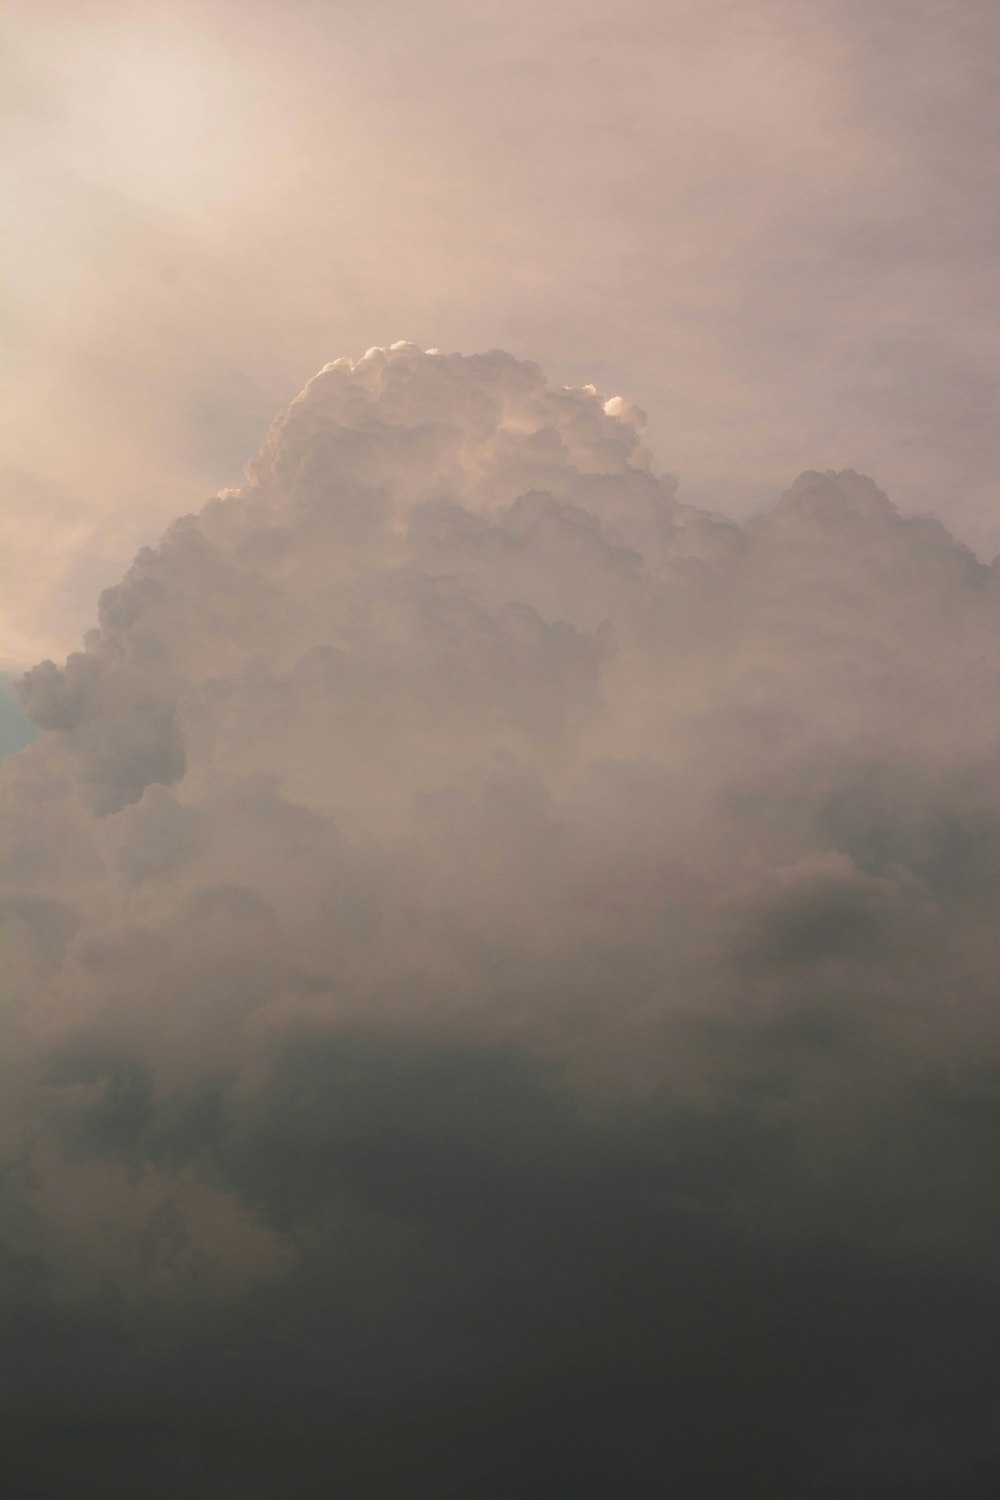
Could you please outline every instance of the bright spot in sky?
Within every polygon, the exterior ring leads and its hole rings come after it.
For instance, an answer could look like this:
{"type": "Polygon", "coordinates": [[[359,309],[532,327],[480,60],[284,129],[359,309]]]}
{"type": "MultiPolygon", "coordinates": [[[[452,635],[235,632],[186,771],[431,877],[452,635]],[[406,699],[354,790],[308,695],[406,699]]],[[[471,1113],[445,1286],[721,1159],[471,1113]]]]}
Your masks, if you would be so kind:
{"type": "Polygon", "coordinates": [[[246,187],[241,179],[250,131],[246,129],[247,99],[239,97],[236,77],[225,68],[225,60],[198,49],[191,39],[149,26],[131,34],[95,27],[55,40],[56,53],[45,56],[46,72],[58,74],[60,86],[60,144],[66,166],[91,183],[99,183],[165,208],[189,209],[246,187]]]}

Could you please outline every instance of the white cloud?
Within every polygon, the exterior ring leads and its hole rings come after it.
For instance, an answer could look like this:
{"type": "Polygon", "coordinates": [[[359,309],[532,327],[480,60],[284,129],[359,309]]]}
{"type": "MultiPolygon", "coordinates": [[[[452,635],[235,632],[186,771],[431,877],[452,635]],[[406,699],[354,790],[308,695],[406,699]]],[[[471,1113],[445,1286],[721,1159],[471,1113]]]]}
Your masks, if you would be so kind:
{"type": "MultiPolygon", "coordinates": [[[[778,504],[744,528],[677,502],[672,486],[645,468],[633,409],[592,389],[553,389],[535,367],[502,354],[440,356],[403,343],[326,366],[275,424],[246,485],[176,523],[101,600],[100,625],[63,668],[45,662],[25,677],[23,699],[43,736],[4,770],[19,891],[12,920],[24,932],[22,1045],[43,1071],[52,1049],[109,1048],[150,1072],[154,1100],[221,1066],[253,1076],[255,1051],[286,1026],[434,1028],[482,1041],[504,1038],[567,1063],[580,1079],[724,1098],[742,1073],[772,1067],[767,1038],[824,1015],[834,1041],[782,1057],[782,1088],[809,1119],[817,1076],[851,1069],[858,1110],[876,1112],[945,1046],[961,1070],[998,1043],[986,1004],[997,954],[992,928],[1000,815],[994,772],[998,744],[995,576],[935,523],[903,520],[873,483],[852,473],[804,474],[778,504]],[[729,1060],[689,1038],[716,1026],[747,1038],[729,1060]],[[872,1079],[846,1061],[853,1046],[871,1054],[872,1079]]],[[[27,1112],[50,1107],[44,1087],[27,1112]]]]}
{"type": "Polygon", "coordinates": [[[175,1],[168,19],[138,0],[94,0],[83,19],[61,0],[15,0],[9,24],[16,85],[7,90],[10,197],[20,205],[7,227],[11,312],[2,461],[4,548],[19,564],[4,593],[6,662],[18,668],[77,644],[93,597],[171,517],[234,479],[273,410],[333,348],[357,349],[400,328],[413,340],[446,348],[503,347],[541,359],[554,381],[625,391],[653,414],[648,441],[697,502],[746,517],[807,465],[875,473],[903,512],[934,512],[987,559],[1000,548],[996,503],[995,148],[997,93],[989,74],[1000,11],[988,0],[847,6],[839,0],[622,0],[613,13],[598,3],[463,6],[428,0],[417,28],[406,5],[256,5],[253,25],[231,0],[175,1]],[[170,95],[191,105],[169,119],[161,105],[170,95]]]}

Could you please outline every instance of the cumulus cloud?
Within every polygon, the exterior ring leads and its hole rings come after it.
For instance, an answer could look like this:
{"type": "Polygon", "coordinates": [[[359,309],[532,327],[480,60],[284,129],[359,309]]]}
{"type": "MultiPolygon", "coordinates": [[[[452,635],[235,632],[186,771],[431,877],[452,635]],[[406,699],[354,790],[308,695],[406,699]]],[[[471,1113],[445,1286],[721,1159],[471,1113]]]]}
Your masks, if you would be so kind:
{"type": "Polygon", "coordinates": [[[677,1482],[688,1492],[814,1496],[973,1494],[1000,1455],[990,1434],[1000,1222],[992,1188],[1000,1121],[996,903],[1000,888],[998,576],[935,522],[901,517],[873,482],[851,471],[804,473],[777,503],[742,526],[683,503],[642,446],[643,413],[624,399],[549,385],[538,368],[500,352],[465,358],[400,343],[325,367],[275,423],[244,484],[180,520],[106,593],[84,650],[28,672],[19,692],[41,736],[2,768],[11,854],[6,1182],[16,1409],[38,1493],[65,1493],[70,1472],[105,1493],[217,1493],[220,1474],[252,1495],[354,1493],[603,1495],[677,1482]],[[54,1421],[61,1441],[36,1454],[31,1440],[54,1421]],[[115,1436],[127,1426],[144,1451],[129,1459],[115,1436]]]}

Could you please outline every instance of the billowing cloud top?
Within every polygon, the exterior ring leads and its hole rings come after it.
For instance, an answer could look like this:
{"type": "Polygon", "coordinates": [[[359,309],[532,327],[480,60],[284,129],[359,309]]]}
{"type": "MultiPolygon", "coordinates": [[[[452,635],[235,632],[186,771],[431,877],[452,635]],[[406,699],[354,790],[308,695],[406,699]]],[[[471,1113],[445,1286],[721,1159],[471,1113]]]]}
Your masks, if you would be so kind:
{"type": "Polygon", "coordinates": [[[933,521],[901,518],[874,483],[850,471],[803,474],[775,506],[743,527],[680,503],[641,445],[643,414],[620,398],[549,386],[538,368],[499,352],[468,358],[399,344],[326,366],[276,422],[243,487],[180,519],[105,595],[84,651],[26,674],[21,698],[42,736],[2,768],[10,840],[7,1215],[20,1411],[28,1431],[63,1425],[40,1470],[48,1494],[74,1466],[114,1493],[116,1422],[146,1435],[191,1431],[194,1493],[246,1463],[248,1494],[321,1494],[341,1471],[353,1496],[410,1492],[530,1494],[511,1477],[527,1462],[546,1496],[633,1493],[671,1459],[691,1494],[884,1495],[972,1491],[999,1455],[979,1414],[1000,1391],[972,1348],[965,1376],[945,1390],[939,1372],[976,1329],[996,1329],[1000,1219],[991,1204],[1000,1126],[998,576],[933,521]],[[69,1415],[102,1348],[107,1375],[82,1416],[69,1415]],[[279,1407],[269,1447],[254,1424],[279,1407]],[[505,1457],[469,1485],[498,1444],[505,1457]]]}

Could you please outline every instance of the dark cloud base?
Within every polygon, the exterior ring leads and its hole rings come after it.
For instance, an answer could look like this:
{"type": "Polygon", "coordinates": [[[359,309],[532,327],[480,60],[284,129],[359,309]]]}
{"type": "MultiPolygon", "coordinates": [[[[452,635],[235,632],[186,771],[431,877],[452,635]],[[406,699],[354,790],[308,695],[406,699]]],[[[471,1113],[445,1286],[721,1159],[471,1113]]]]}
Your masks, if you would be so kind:
{"type": "MultiPolygon", "coordinates": [[[[989,1280],[869,1239],[787,1230],[789,1213],[810,1220],[809,1187],[788,1174],[788,1145],[750,1109],[709,1115],[672,1108],[668,1099],[587,1109],[547,1071],[514,1050],[445,1048],[358,1035],[334,1040],[307,1037],[279,1061],[252,1134],[230,1138],[223,1085],[217,1091],[214,1138],[201,1144],[243,1198],[302,1248],[295,1270],[241,1298],[201,1295],[195,1268],[183,1292],[135,1307],[112,1286],[79,1302],[49,1293],[37,1262],[11,1260],[4,1275],[8,1291],[5,1467],[19,1496],[248,1495],[602,1496],[613,1493],[826,1497],[990,1496],[999,1466],[1000,1306],[989,1280]],[[740,1225],[739,1199],[780,1201],[787,1226],[775,1234],[740,1225]]],[[[115,1149],[140,1155],[184,1151],[183,1123],[153,1146],[123,1110],[115,1149]]],[[[166,1261],[183,1251],[183,1225],[163,1216],[147,1252],[166,1261]]]]}

